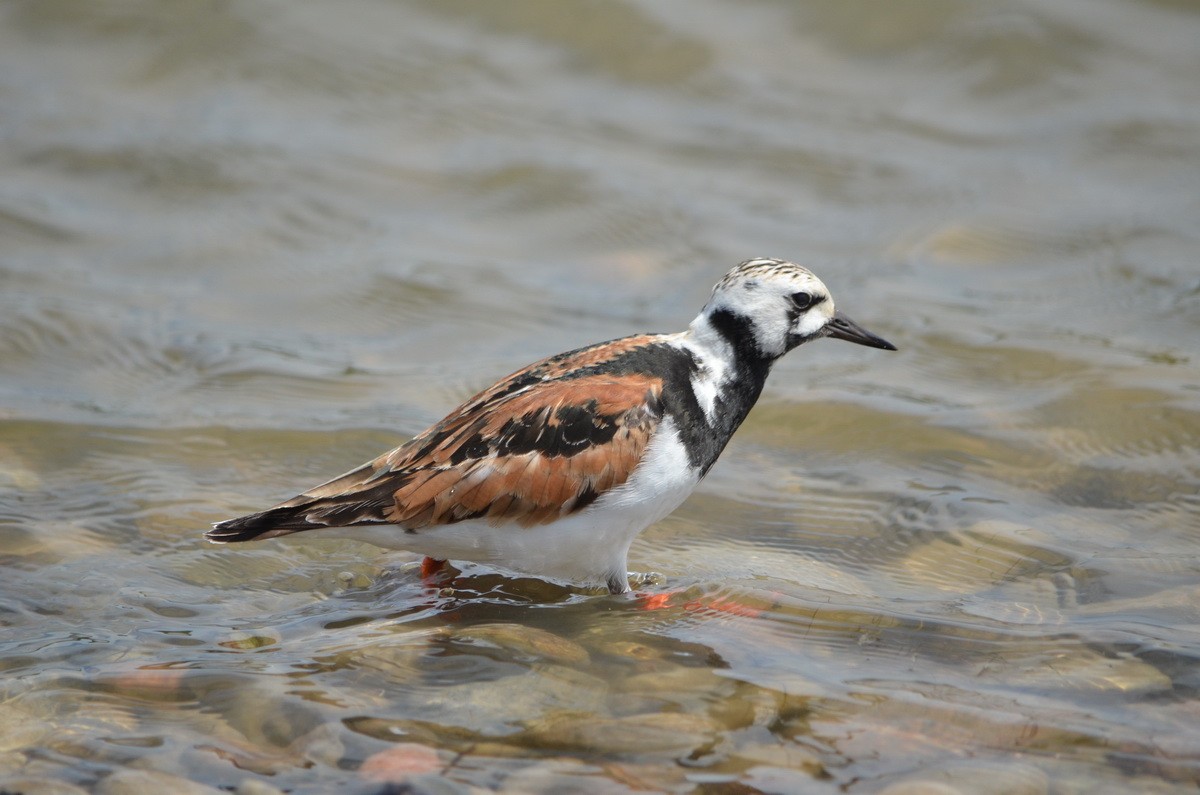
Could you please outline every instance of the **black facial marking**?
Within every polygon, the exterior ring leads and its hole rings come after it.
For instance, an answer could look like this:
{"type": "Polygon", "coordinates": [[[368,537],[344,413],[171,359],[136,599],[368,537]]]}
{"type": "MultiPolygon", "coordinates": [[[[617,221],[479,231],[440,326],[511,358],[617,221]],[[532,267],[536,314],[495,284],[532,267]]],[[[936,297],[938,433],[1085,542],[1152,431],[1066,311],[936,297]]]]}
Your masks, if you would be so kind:
{"type": "Polygon", "coordinates": [[[763,373],[764,379],[774,357],[767,355],[759,349],[752,321],[745,316],[726,309],[720,309],[711,314],[708,321],[729,343],[734,351],[737,362],[755,370],[766,367],[763,373]]]}
{"type": "MultiPolygon", "coordinates": [[[[799,292],[791,296],[791,304],[788,309],[788,321],[789,327],[795,327],[801,315],[827,300],[829,296],[823,295],[813,295],[806,292],[799,292]],[[808,304],[801,306],[801,302],[806,299],[808,304]]],[[[789,333],[786,343],[786,349],[790,351],[800,344],[811,339],[816,335],[801,336],[789,333]]]]}

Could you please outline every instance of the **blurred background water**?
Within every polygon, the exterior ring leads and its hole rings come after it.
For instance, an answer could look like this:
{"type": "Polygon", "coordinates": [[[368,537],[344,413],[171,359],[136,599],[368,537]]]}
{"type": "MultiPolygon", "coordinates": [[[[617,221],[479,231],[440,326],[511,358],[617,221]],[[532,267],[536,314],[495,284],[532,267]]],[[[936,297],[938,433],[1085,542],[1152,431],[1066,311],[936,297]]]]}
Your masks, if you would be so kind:
{"type": "Polygon", "coordinates": [[[27,794],[81,792],[438,792],[1192,792],[1200,778],[1200,224],[1200,6],[1191,0],[803,0],[616,0],[468,2],[461,0],[6,0],[0,14],[0,789],[27,794]],[[199,538],[209,522],[273,503],[397,444],[497,377],[551,352],[632,332],[682,330],[728,266],[761,254],[811,265],[848,313],[901,347],[896,355],[822,341],[782,361],[757,408],[696,496],[634,545],[631,562],[665,606],[572,592],[473,566],[443,592],[422,587],[412,557],[319,538],[215,549],[199,538]]]}

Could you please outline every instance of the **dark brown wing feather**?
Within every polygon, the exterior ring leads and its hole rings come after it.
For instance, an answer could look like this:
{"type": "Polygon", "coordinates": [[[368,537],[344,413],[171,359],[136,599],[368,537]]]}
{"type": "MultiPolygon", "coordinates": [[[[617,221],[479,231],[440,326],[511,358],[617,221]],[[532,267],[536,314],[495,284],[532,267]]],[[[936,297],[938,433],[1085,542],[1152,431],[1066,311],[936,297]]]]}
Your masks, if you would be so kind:
{"type": "Polygon", "coordinates": [[[221,542],[267,538],[320,527],[392,523],[414,533],[425,527],[483,517],[495,524],[513,522],[525,526],[549,522],[585,507],[602,494],[628,480],[662,418],[661,379],[645,374],[604,374],[598,365],[653,341],[654,337],[632,337],[553,357],[521,370],[468,400],[453,413],[407,443],[354,470],[265,511],[216,524],[206,537],[221,542]],[[580,368],[589,368],[593,374],[580,374],[580,368]]]}

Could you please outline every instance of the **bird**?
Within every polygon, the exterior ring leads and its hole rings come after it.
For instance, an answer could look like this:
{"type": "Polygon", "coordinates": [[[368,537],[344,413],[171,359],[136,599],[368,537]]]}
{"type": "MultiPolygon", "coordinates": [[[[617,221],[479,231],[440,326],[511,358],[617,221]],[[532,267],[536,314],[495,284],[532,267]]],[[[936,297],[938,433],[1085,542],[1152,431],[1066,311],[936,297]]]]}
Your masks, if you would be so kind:
{"type": "Polygon", "coordinates": [[[627,336],[554,355],[524,367],[474,395],[421,434],[369,462],[266,510],[215,523],[205,537],[218,544],[271,538],[311,531],[424,555],[424,571],[434,571],[447,560],[473,562],[568,585],[604,585],[613,595],[630,592],[627,556],[635,536],[679,507],[705,476],[758,399],[775,361],[804,343],[827,337],[892,352],[897,348],[836,309],[828,288],[807,268],[780,258],[753,258],[736,265],[716,284],[706,304],[684,332],[627,336]]]}

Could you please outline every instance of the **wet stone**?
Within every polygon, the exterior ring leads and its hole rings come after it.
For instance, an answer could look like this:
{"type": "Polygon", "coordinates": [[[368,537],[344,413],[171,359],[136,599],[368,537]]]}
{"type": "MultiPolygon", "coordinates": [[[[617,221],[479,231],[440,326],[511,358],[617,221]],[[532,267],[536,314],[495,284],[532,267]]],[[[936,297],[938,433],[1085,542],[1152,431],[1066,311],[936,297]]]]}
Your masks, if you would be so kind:
{"type": "Polygon", "coordinates": [[[729,730],[745,728],[751,726],[766,726],[775,722],[784,715],[785,699],[783,695],[777,692],[740,683],[734,694],[714,702],[708,714],[729,730]]]}
{"type": "Polygon", "coordinates": [[[376,753],[365,759],[358,771],[359,776],[366,780],[381,782],[403,782],[417,775],[433,773],[442,769],[445,765],[436,750],[428,746],[416,743],[397,743],[396,745],[376,753]]]}
{"type": "Polygon", "coordinates": [[[738,684],[734,681],[716,676],[711,669],[670,665],[664,663],[656,666],[657,670],[626,677],[615,682],[613,688],[620,695],[622,711],[653,712],[666,707],[683,710],[693,714],[703,714],[714,704],[723,705],[724,700],[732,694],[738,684]]]}
{"type": "Polygon", "coordinates": [[[537,747],[572,749],[593,753],[687,753],[714,745],[720,735],[720,725],[705,717],[674,713],[636,715],[618,718],[599,717],[593,714],[561,713],[532,722],[527,730],[526,737],[530,745],[537,747]]]}
{"type": "Polygon", "coordinates": [[[1182,625],[1195,622],[1200,613],[1200,585],[1185,585],[1159,591],[1146,596],[1110,599],[1080,606],[1079,611],[1084,616],[1108,616],[1126,613],[1137,614],[1151,612],[1169,612],[1180,617],[1176,623],[1182,625]]]}
{"type": "Polygon", "coordinates": [[[338,653],[337,660],[339,667],[353,667],[383,673],[397,685],[417,680],[422,676],[421,661],[431,650],[446,642],[450,635],[449,630],[440,627],[434,629],[414,630],[397,637],[388,637],[376,642],[362,645],[338,653]]]}
{"type": "Polygon", "coordinates": [[[603,767],[606,775],[636,792],[689,792],[696,791],[688,782],[698,777],[674,759],[665,761],[606,762],[603,767]]]}
{"type": "MultiPolygon", "coordinates": [[[[379,795],[389,795],[398,791],[410,795],[487,795],[490,791],[479,790],[456,782],[443,776],[435,774],[415,775],[405,781],[399,788],[394,785],[385,785],[384,789],[378,791],[379,795]]],[[[368,790],[368,795],[372,792],[368,790]]]]}
{"type": "Polygon", "coordinates": [[[749,788],[746,792],[755,793],[770,793],[811,792],[814,784],[813,778],[807,771],[769,766],[761,766],[750,769],[742,779],[740,783],[749,788]]]}
{"type": "MultiPolygon", "coordinates": [[[[1048,653],[1038,650],[1026,657],[1014,654],[1007,657],[1009,664],[995,674],[1001,677],[1007,686],[1045,690],[1090,690],[1142,694],[1166,691],[1172,689],[1172,682],[1167,675],[1155,667],[1127,654],[1107,656],[1088,648],[1079,647],[1060,653],[1048,653]]],[[[982,676],[993,676],[992,671],[983,671],[982,676]]]]}
{"type": "Polygon", "coordinates": [[[307,704],[288,699],[279,682],[267,681],[258,686],[243,688],[224,716],[229,725],[254,744],[263,744],[280,748],[288,747],[324,722],[319,712],[307,704]]]}
{"type": "Polygon", "coordinates": [[[737,686],[735,681],[717,675],[712,669],[700,667],[673,666],[663,670],[658,670],[626,677],[616,684],[616,689],[623,693],[641,693],[662,694],[666,697],[674,698],[682,694],[698,694],[706,696],[716,690],[727,691],[722,695],[727,695],[737,686]]]}
{"type": "Polygon", "coordinates": [[[731,762],[745,761],[755,765],[763,765],[775,768],[783,768],[802,771],[812,776],[818,776],[826,772],[819,755],[798,745],[790,743],[777,743],[768,745],[764,744],[749,745],[738,749],[731,757],[731,762]]]}
{"type": "Polygon", "coordinates": [[[912,780],[889,785],[879,791],[877,795],[969,795],[963,791],[949,785],[935,781],[921,780],[912,780]]]}
{"type": "Polygon", "coordinates": [[[26,756],[22,753],[15,751],[9,751],[7,752],[0,752],[0,777],[17,773],[23,769],[27,761],[26,756]]]}
{"type": "Polygon", "coordinates": [[[55,733],[55,727],[49,723],[38,719],[21,708],[13,705],[0,704],[0,752],[16,751],[40,745],[55,733]]]}
{"type": "Polygon", "coordinates": [[[1068,622],[1069,610],[1074,608],[1077,598],[1077,591],[1069,575],[1061,573],[1044,575],[1007,584],[996,594],[991,593],[983,597],[968,597],[963,599],[961,608],[964,613],[1010,624],[1024,625],[1061,626],[1068,622]]]}
{"type": "Polygon", "coordinates": [[[960,793],[972,795],[1046,795],[1049,791],[1049,780],[1044,772],[1030,765],[980,761],[963,763],[923,770],[911,778],[888,785],[880,792],[890,795],[917,795],[924,792],[933,795],[960,793]]]}
{"type": "Polygon", "coordinates": [[[513,623],[498,623],[463,628],[453,633],[451,640],[458,643],[482,644],[496,647],[520,657],[536,659],[564,664],[581,664],[589,662],[590,656],[586,649],[572,641],[545,630],[513,623]]]}
{"type": "Polygon", "coordinates": [[[334,767],[339,763],[345,753],[345,747],[341,736],[342,728],[340,723],[323,723],[295,740],[289,747],[289,751],[304,759],[334,767]]]}
{"type": "Polygon", "coordinates": [[[284,791],[270,784],[264,782],[258,779],[246,779],[239,783],[235,791],[235,795],[285,795],[284,791]]]}
{"type": "Polygon", "coordinates": [[[622,795],[629,792],[629,787],[605,777],[602,768],[573,759],[563,758],[546,760],[529,766],[507,777],[498,792],[525,795],[529,793],[586,793],[590,795],[622,795]]]}
{"type": "Polygon", "coordinates": [[[114,772],[99,783],[95,790],[95,795],[147,795],[151,793],[169,793],[173,795],[221,795],[221,790],[169,774],[155,771],[130,769],[114,772]]]}
{"type": "MultiPolygon", "coordinates": [[[[348,729],[364,736],[388,742],[394,742],[401,739],[416,740],[433,744],[437,744],[441,738],[436,732],[424,724],[409,720],[399,720],[370,717],[350,719],[346,724],[348,729]]],[[[473,736],[468,734],[456,739],[466,742],[473,740],[473,736]]]]}
{"type": "Polygon", "coordinates": [[[0,779],[0,793],[7,795],[87,795],[87,791],[70,783],[48,778],[8,778],[0,779]]]}
{"type": "Polygon", "coordinates": [[[182,700],[194,695],[186,682],[188,671],[177,668],[157,668],[140,667],[127,671],[120,671],[103,679],[103,683],[118,697],[141,700],[165,701],[182,700]]]}
{"type": "Polygon", "coordinates": [[[609,693],[609,685],[603,680],[572,668],[549,664],[534,664],[527,672],[493,681],[475,681],[429,689],[422,700],[427,714],[438,716],[438,722],[445,726],[470,726],[482,732],[499,731],[512,724],[512,715],[540,715],[550,710],[577,710],[590,712],[602,708],[609,693]]]}
{"type": "Polygon", "coordinates": [[[43,482],[41,477],[37,472],[25,465],[18,455],[10,446],[0,444],[0,478],[0,486],[5,488],[23,492],[33,491],[42,488],[43,482]]]}
{"type": "Polygon", "coordinates": [[[669,651],[652,646],[638,641],[628,640],[619,640],[605,643],[600,646],[600,652],[624,660],[630,660],[642,662],[652,662],[664,659],[669,656],[669,651]]]}
{"type": "Polygon", "coordinates": [[[1044,534],[1016,523],[991,520],[977,523],[965,531],[956,531],[937,536],[912,548],[907,556],[898,562],[897,571],[900,576],[922,587],[962,594],[978,593],[1005,582],[1036,576],[1049,565],[1062,565],[1068,561],[1034,543],[1044,540],[1044,534]]]}
{"type": "Polygon", "coordinates": [[[234,650],[251,651],[270,646],[278,645],[281,641],[281,635],[273,630],[259,630],[255,633],[239,632],[234,633],[225,639],[217,641],[217,645],[234,650]]]}

